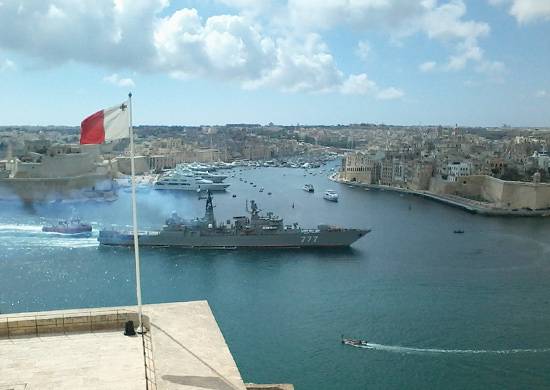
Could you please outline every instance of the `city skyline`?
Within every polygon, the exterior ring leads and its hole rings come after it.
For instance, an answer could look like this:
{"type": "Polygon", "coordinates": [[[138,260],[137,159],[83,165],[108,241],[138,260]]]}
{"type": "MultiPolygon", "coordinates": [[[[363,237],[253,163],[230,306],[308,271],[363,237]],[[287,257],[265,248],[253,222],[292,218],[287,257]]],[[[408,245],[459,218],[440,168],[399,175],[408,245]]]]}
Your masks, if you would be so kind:
{"type": "Polygon", "coordinates": [[[124,100],[130,89],[134,94],[134,124],[185,125],[212,125],[228,123],[328,124],[371,122],[401,125],[428,125],[499,126],[504,123],[514,126],[547,127],[550,120],[550,84],[546,71],[550,66],[550,46],[543,37],[550,35],[550,5],[543,1],[530,0],[444,1],[326,1],[319,4],[313,1],[263,2],[242,0],[194,1],[103,1],[98,4],[82,1],[21,2],[8,0],[0,2],[0,81],[4,88],[0,100],[1,125],[78,125],[83,118],[93,112],[124,100]]]}

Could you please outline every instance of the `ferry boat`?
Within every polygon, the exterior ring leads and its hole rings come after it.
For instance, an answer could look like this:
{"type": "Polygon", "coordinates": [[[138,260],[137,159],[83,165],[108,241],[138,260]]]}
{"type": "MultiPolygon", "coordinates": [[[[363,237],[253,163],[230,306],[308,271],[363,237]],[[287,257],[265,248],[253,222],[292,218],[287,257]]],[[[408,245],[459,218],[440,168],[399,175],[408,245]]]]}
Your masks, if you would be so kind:
{"type": "Polygon", "coordinates": [[[69,220],[62,220],[55,224],[45,225],[42,227],[42,231],[45,232],[63,234],[76,235],[91,234],[92,228],[91,224],[82,222],[77,218],[69,220]]]}
{"type": "Polygon", "coordinates": [[[314,192],[314,188],[312,184],[305,184],[303,188],[304,191],[309,192],[314,192]]]}
{"type": "Polygon", "coordinates": [[[333,190],[332,190],[328,189],[330,190],[326,190],[323,196],[324,199],[330,201],[334,202],[338,202],[338,194],[333,190]]]}

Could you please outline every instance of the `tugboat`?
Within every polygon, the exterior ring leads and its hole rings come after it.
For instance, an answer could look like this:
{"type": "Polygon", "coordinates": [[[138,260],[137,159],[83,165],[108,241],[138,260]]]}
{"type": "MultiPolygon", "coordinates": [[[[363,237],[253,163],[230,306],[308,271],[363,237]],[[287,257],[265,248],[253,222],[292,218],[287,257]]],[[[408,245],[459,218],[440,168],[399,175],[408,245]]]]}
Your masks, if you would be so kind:
{"type": "Polygon", "coordinates": [[[92,226],[88,223],[82,222],[79,218],[75,218],[70,220],[61,220],[56,224],[46,225],[42,227],[42,231],[45,232],[72,235],[82,235],[91,234],[92,230],[92,226]]]}
{"type": "Polygon", "coordinates": [[[314,192],[314,188],[312,184],[305,184],[303,188],[304,191],[313,193],[314,192]]]}
{"type": "MultiPolygon", "coordinates": [[[[167,219],[163,228],[159,231],[139,232],[139,242],[140,246],[174,247],[196,249],[279,248],[308,248],[347,247],[370,232],[370,229],[362,229],[346,228],[330,225],[319,225],[315,228],[301,228],[297,223],[285,225],[283,219],[270,212],[262,215],[256,202],[250,200],[250,208],[247,201],[246,211],[249,215],[233,217],[233,223],[230,219],[219,224],[214,217],[214,207],[211,192],[208,192],[204,217],[186,220],[178,216],[175,212],[167,219]]],[[[133,235],[131,231],[111,230],[100,230],[98,238],[99,243],[103,245],[128,246],[133,245],[133,235]]]]}

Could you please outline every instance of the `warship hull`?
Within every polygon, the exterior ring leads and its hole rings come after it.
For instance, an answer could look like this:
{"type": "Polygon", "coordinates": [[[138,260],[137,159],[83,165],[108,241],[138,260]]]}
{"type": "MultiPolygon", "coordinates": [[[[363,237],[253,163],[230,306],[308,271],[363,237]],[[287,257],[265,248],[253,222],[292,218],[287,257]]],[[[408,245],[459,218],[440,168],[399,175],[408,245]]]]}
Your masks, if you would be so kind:
{"type": "MultiPolygon", "coordinates": [[[[188,234],[176,231],[144,232],[139,234],[139,246],[174,247],[194,249],[227,249],[250,248],[309,248],[332,247],[347,247],[360,238],[367,234],[371,230],[349,229],[342,229],[335,231],[301,231],[279,232],[272,234],[229,234],[217,233],[188,234]]],[[[131,232],[124,232],[112,230],[101,230],[97,239],[101,245],[127,246],[133,246],[133,236],[131,232]]]]}

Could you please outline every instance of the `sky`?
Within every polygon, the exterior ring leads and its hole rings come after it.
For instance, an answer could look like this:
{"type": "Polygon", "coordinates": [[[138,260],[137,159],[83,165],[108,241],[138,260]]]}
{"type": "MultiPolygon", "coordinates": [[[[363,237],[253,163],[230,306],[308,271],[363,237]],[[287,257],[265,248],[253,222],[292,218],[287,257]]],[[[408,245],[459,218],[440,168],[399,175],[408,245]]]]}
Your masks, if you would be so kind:
{"type": "Polygon", "coordinates": [[[528,126],[550,127],[550,0],[138,0],[0,0],[0,125],[78,125],[83,118],[96,111],[122,102],[131,90],[135,125],[213,125],[229,123],[323,124],[380,123],[401,125],[528,126]]]}

